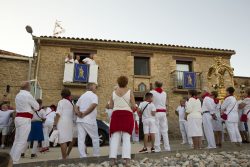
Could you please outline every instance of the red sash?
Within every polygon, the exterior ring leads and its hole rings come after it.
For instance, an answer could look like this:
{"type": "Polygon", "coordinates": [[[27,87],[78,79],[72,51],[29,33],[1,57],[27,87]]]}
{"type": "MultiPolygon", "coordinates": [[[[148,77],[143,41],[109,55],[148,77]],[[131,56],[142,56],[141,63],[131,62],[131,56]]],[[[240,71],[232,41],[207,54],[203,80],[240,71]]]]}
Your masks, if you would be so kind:
{"type": "Polygon", "coordinates": [[[166,112],[168,110],[164,109],[156,109],[156,112],[166,112]]]}
{"type": "Polygon", "coordinates": [[[115,132],[116,132],[120,131],[129,133],[131,136],[134,126],[134,121],[132,112],[125,110],[115,110],[117,111],[113,111],[111,118],[110,127],[110,136],[115,132]]]}
{"type": "Polygon", "coordinates": [[[16,116],[17,117],[29,118],[32,119],[33,118],[33,114],[32,114],[28,112],[24,112],[20,113],[17,113],[16,116]]]}

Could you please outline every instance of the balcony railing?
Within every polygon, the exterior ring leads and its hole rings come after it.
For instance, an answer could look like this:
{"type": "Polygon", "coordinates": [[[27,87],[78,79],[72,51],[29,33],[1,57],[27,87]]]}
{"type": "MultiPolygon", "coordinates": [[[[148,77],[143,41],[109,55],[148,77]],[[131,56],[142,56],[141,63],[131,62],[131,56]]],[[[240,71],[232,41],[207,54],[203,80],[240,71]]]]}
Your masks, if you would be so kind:
{"type": "Polygon", "coordinates": [[[201,89],[201,73],[197,72],[192,72],[178,71],[176,70],[171,73],[171,75],[173,80],[174,88],[175,89],[201,89]]]}
{"type": "Polygon", "coordinates": [[[81,64],[69,63],[65,63],[64,74],[63,83],[76,83],[80,84],[83,83],[90,83],[88,82],[96,83],[97,85],[98,69],[98,65],[93,65],[81,64]]]}

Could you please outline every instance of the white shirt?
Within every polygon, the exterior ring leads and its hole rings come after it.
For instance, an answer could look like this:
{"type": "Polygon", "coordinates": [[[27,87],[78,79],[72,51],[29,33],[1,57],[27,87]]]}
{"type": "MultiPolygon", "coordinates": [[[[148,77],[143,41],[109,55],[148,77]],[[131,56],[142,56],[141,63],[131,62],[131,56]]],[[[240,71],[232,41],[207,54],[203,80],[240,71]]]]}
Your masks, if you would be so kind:
{"type": "Polygon", "coordinates": [[[149,92],[153,94],[153,104],[155,105],[156,109],[166,109],[167,101],[166,103],[167,96],[166,92],[163,91],[162,93],[158,93],[157,91],[153,90],[149,92]]]}
{"type": "Polygon", "coordinates": [[[74,63],[74,59],[73,58],[71,59],[70,60],[67,56],[67,58],[65,58],[65,63],[74,63]]]}
{"type": "MultiPolygon", "coordinates": [[[[80,110],[80,112],[84,112],[89,108],[91,104],[98,104],[98,98],[96,94],[91,91],[88,91],[82,95],[81,96],[78,100],[76,104],[76,106],[78,106],[80,110]]],[[[96,119],[97,113],[97,109],[96,107],[93,111],[86,116],[82,118],[77,117],[76,123],[77,122],[81,122],[89,124],[93,124],[93,125],[97,124],[96,119]]]]}
{"type": "Polygon", "coordinates": [[[142,116],[142,122],[147,119],[156,119],[154,118],[156,117],[152,116],[152,112],[155,112],[156,110],[156,109],[153,103],[150,103],[146,101],[144,101],[140,103],[139,108],[142,113],[143,111],[142,116]],[[146,106],[147,104],[147,108],[146,106]],[[144,112],[143,110],[144,108],[144,112]]]}
{"type": "Polygon", "coordinates": [[[86,64],[92,65],[96,65],[96,64],[95,60],[91,59],[87,57],[88,58],[83,59],[83,62],[86,64]]]}
{"type": "Polygon", "coordinates": [[[209,111],[211,115],[212,114],[215,113],[216,109],[216,105],[213,99],[212,98],[207,96],[207,98],[206,96],[203,100],[202,107],[202,112],[209,111]]]}
{"type": "Polygon", "coordinates": [[[9,120],[11,115],[14,111],[15,110],[10,110],[4,111],[0,110],[0,128],[8,126],[9,120]]]}
{"type": "Polygon", "coordinates": [[[75,64],[79,64],[79,62],[76,58],[74,61],[75,64]]]}
{"type": "Polygon", "coordinates": [[[58,102],[57,111],[56,109],[56,114],[59,114],[60,115],[60,119],[63,120],[63,119],[72,121],[73,123],[73,107],[72,103],[68,100],[63,98],[63,99],[58,102]]]}
{"type": "Polygon", "coordinates": [[[40,109],[42,110],[33,113],[33,116],[32,121],[42,121],[41,117],[42,118],[44,118],[42,119],[46,118],[46,113],[44,109],[40,109]]]}
{"type": "Polygon", "coordinates": [[[180,122],[185,121],[186,121],[185,118],[186,113],[185,115],[186,111],[185,107],[180,105],[180,106],[177,107],[176,111],[177,111],[179,116],[179,120],[180,122]]]}
{"type": "Polygon", "coordinates": [[[15,101],[16,107],[16,111],[17,113],[22,112],[30,112],[32,114],[34,113],[33,110],[37,110],[39,109],[39,105],[35,99],[33,97],[30,92],[29,92],[25,90],[20,90],[20,91],[16,96],[15,101]]]}
{"type": "Polygon", "coordinates": [[[225,112],[228,116],[228,117],[227,121],[230,122],[237,122],[239,121],[238,110],[238,104],[236,98],[234,96],[231,96],[227,97],[224,101],[221,106],[221,110],[224,111],[225,111],[225,112]]]}
{"type": "Polygon", "coordinates": [[[132,91],[128,90],[122,97],[118,96],[115,92],[116,91],[113,91],[113,95],[112,96],[114,104],[113,111],[120,110],[124,110],[132,112],[130,101],[130,92],[132,91]]]}
{"type": "Polygon", "coordinates": [[[187,101],[186,112],[189,113],[187,117],[188,118],[202,118],[201,114],[202,110],[201,105],[201,101],[198,99],[193,98],[189,98],[188,103],[187,101]]]}
{"type": "Polygon", "coordinates": [[[45,123],[52,124],[54,123],[54,119],[56,115],[56,112],[52,111],[50,107],[48,107],[46,111],[46,115],[44,116],[46,116],[46,120],[45,123]]]}
{"type": "MultiPolygon", "coordinates": [[[[248,97],[246,98],[241,102],[247,105],[244,107],[244,114],[248,114],[246,113],[250,110],[250,97],[248,97]]],[[[249,111],[248,115],[248,119],[250,119],[250,113],[249,111]]]]}

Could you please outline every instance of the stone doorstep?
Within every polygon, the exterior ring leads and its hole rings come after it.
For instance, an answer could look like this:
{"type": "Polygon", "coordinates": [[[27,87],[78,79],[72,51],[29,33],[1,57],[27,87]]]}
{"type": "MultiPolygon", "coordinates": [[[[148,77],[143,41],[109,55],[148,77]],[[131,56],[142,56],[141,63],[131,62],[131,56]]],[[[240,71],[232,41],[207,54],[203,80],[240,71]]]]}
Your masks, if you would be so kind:
{"type": "MultiPolygon", "coordinates": [[[[206,152],[215,153],[225,151],[231,151],[229,152],[236,151],[250,150],[250,146],[248,143],[247,145],[243,145],[240,147],[234,146],[217,149],[211,149],[191,150],[193,149],[185,150],[177,150],[168,152],[152,153],[132,154],[131,157],[133,159],[138,160],[146,158],[157,159],[158,159],[166,157],[175,156],[177,152],[178,153],[188,153],[189,155],[192,154],[200,154],[206,152]]],[[[109,160],[108,156],[102,156],[100,157],[95,157],[79,158],[75,158],[64,160],[52,160],[46,161],[34,162],[18,164],[14,165],[14,167],[48,167],[57,166],[61,164],[66,164],[64,165],[71,164],[79,164],[77,163],[89,164],[93,163],[95,164],[99,164],[105,161],[107,161],[109,160]]],[[[118,159],[122,157],[120,156],[118,156],[118,159]]]]}

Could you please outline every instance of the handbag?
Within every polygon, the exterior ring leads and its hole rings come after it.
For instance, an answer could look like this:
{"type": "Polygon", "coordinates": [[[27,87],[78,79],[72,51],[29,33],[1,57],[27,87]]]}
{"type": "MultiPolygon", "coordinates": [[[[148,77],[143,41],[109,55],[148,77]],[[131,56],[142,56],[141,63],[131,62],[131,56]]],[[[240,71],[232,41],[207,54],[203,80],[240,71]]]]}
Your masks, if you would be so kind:
{"type": "Polygon", "coordinates": [[[240,120],[242,122],[247,122],[248,119],[247,116],[249,114],[250,110],[246,113],[248,114],[242,114],[240,120]]]}
{"type": "Polygon", "coordinates": [[[224,113],[221,115],[221,117],[223,120],[227,120],[228,118],[228,116],[230,113],[234,108],[236,106],[237,102],[235,104],[229,112],[228,114],[224,113]]]}

